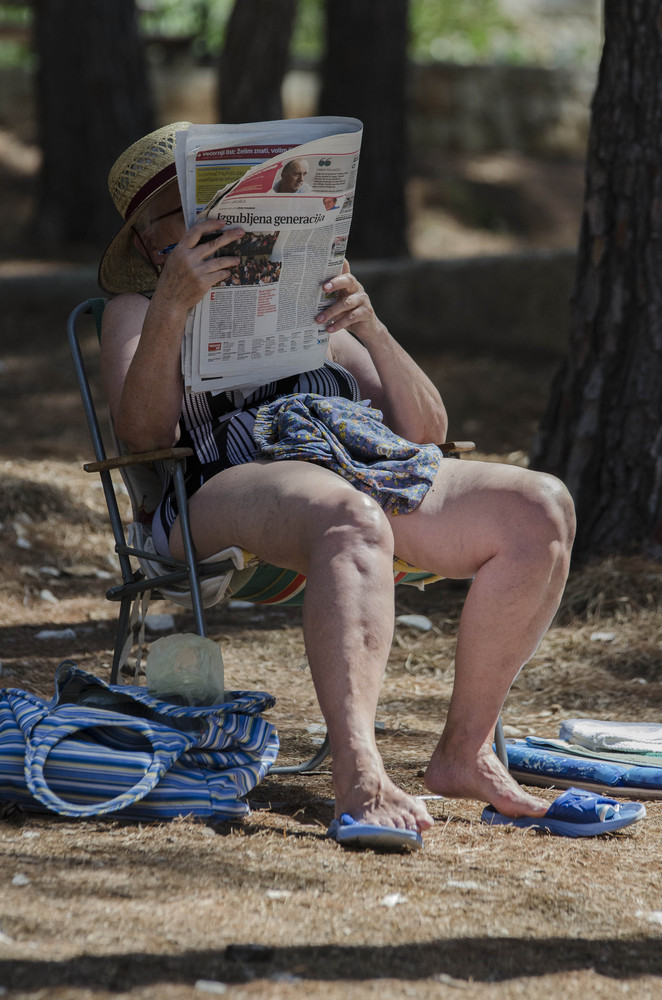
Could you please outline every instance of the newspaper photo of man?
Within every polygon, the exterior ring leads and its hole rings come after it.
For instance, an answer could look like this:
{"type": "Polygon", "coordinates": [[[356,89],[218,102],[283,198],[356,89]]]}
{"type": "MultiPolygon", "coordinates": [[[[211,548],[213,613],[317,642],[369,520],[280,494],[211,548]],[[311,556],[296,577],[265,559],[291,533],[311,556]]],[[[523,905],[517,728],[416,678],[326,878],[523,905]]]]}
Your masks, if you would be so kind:
{"type": "Polygon", "coordinates": [[[274,184],[273,189],[275,192],[292,194],[297,193],[309,193],[312,189],[304,182],[309,169],[309,165],[307,159],[293,159],[285,164],[282,169],[280,177],[274,184]]]}

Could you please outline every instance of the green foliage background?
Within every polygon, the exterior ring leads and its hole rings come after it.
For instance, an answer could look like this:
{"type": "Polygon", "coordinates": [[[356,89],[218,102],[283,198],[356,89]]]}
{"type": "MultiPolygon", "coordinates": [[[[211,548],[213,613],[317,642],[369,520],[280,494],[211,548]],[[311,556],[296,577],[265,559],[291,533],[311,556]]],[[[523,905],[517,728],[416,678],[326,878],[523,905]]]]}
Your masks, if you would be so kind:
{"type": "MultiPolygon", "coordinates": [[[[410,50],[412,58],[420,61],[441,60],[466,63],[495,61],[514,62],[537,62],[539,55],[520,27],[502,13],[499,0],[410,0],[410,50]]],[[[148,39],[190,38],[194,55],[201,59],[213,57],[222,47],[225,27],[235,0],[137,0],[142,27],[148,39]]],[[[32,17],[32,3],[14,0],[0,4],[0,65],[20,65],[30,69],[34,58],[29,41],[29,28],[32,17]],[[21,29],[26,37],[20,39],[21,29]]],[[[324,0],[300,0],[293,44],[293,58],[313,61],[319,58],[323,44],[324,0]]]]}

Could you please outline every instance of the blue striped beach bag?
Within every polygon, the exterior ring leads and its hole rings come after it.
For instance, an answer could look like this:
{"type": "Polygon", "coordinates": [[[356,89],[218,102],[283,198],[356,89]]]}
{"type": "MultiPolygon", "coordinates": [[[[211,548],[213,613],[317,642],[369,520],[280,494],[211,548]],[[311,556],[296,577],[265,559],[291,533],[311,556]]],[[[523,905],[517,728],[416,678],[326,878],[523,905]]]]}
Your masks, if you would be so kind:
{"type": "Polygon", "coordinates": [[[275,704],[273,696],[260,692],[227,691],[224,703],[201,707],[174,704],[152,697],[144,687],[108,684],[67,660],[57,669],[54,699],[47,701],[20,689],[0,689],[0,804],[14,804],[29,812],[50,812],[69,817],[95,817],[115,813],[117,818],[136,821],[168,820],[178,816],[197,816],[216,822],[241,817],[250,811],[244,797],[262,780],[276,760],[279,744],[276,729],[259,714],[275,704]]]}

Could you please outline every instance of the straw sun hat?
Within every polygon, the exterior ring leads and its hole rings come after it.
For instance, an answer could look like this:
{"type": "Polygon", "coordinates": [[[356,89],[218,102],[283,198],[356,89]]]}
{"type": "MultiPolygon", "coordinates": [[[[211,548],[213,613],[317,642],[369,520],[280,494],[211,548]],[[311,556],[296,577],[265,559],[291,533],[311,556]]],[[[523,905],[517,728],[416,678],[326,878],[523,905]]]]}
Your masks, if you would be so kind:
{"type": "Polygon", "coordinates": [[[156,274],[148,261],[138,253],[133,243],[132,227],[140,214],[154,197],[176,177],[174,153],[176,132],[189,129],[191,122],[177,122],[160,128],[132,144],[115,162],[109,173],[108,186],[114,203],[124,220],[124,224],[105,250],[99,267],[98,282],[104,291],[114,294],[130,291],[151,291],[155,288],[156,274]]]}

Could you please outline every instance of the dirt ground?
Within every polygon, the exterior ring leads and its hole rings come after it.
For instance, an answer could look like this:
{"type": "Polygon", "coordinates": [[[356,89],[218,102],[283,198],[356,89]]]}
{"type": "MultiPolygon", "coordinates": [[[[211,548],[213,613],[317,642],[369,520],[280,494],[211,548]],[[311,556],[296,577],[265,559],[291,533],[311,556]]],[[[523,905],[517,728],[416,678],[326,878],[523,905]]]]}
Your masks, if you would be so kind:
{"type": "MultiPolygon", "coordinates": [[[[466,998],[662,997],[661,806],[649,801],[647,820],[630,832],[581,842],[481,825],[479,804],[434,798],[428,804],[437,822],[414,857],[345,852],[323,837],[332,812],[330,775],[327,764],[312,777],[270,777],[251,795],[252,814],[245,822],[211,827],[184,819],[170,824],[128,825],[113,821],[79,823],[14,814],[0,821],[0,998],[169,1000],[217,995],[239,998],[466,998]]],[[[20,315],[0,309],[0,565],[0,682],[51,695],[55,668],[65,657],[107,678],[114,633],[115,606],[104,600],[105,589],[116,576],[100,487],[80,466],[90,455],[61,321],[27,301],[20,315]],[[70,638],[39,638],[39,632],[72,629],[70,638]]],[[[582,715],[607,719],[660,720],[662,568],[635,558],[606,561],[573,573],[559,618],[514,686],[503,714],[507,734],[557,736],[561,719],[582,715]]],[[[443,724],[452,685],[454,639],[466,586],[441,582],[424,594],[401,588],[396,595],[397,611],[428,615],[434,627],[425,633],[398,624],[379,708],[379,744],[389,769],[401,786],[422,794],[421,772],[443,724]]],[[[448,354],[420,359],[443,390],[451,416],[451,436],[476,438],[481,458],[524,462],[555,364],[530,357],[514,360],[448,354]]],[[[220,608],[210,612],[210,633],[222,646],[228,687],[267,690],[278,696],[270,716],[279,726],[285,760],[318,738],[321,720],[304,662],[299,610],[220,608]]],[[[175,614],[177,631],[191,631],[191,618],[171,605],[153,608],[175,614]]]]}

